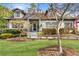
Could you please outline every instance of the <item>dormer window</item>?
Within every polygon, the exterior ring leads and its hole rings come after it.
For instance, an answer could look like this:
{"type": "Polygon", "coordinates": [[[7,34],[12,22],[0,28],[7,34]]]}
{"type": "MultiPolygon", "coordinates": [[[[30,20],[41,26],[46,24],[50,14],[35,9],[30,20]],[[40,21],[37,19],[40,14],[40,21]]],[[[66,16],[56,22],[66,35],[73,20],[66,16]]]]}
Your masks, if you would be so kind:
{"type": "Polygon", "coordinates": [[[24,17],[25,13],[23,10],[17,8],[13,10],[14,14],[14,18],[20,18],[24,17]]]}
{"type": "Polygon", "coordinates": [[[16,17],[20,17],[20,12],[18,11],[16,11],[16,17]]]}

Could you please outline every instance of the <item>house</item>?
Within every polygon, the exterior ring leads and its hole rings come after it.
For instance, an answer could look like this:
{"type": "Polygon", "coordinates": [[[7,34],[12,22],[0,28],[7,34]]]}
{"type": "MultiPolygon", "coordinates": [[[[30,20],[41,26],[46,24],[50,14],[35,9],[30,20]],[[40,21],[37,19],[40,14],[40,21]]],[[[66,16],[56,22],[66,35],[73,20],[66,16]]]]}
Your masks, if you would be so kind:
{"type": "MultiPolygon", "coordinates": [[[[31,9],[28,10],[28,12],[24,12],[23,10],[17,8],[13,10],[14,14],[6,20],[8,20],[8,28],[11,29],[26,29],[27,31],[28,38],[32,37],[33,38],[38,37],[38,32],[40,32],[44,29],[50,28],[48,29],[56,28],[57,22],[55,18],[52,14],[50,15],[48,15],[52,12],[50,11],[49,10],[47,15],[45,15],[45,12],[38,11],[34,9],[33,10],[31,9]],[[51,15],[52,15],[52,16],[51,17],[51,15]]],[[[63,23],[65,24],[63,25],[65,29],[66,28],[68,27],[69,28],[74,28],[74,23],[75,19],[73,17],[67,16],[66,18],[65,16],[63,23]]]]}

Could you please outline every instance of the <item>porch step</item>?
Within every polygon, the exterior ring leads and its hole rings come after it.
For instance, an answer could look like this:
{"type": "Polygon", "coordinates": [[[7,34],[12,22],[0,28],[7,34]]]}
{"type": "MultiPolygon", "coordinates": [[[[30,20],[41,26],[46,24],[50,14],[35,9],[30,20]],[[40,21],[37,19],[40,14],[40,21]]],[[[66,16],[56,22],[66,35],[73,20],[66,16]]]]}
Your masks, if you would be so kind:
{"type": "Polygon", "coordinates": [[[37,32],[28,32],[27,35],[28,38],[37,38],[38,36],[37,32]]]}

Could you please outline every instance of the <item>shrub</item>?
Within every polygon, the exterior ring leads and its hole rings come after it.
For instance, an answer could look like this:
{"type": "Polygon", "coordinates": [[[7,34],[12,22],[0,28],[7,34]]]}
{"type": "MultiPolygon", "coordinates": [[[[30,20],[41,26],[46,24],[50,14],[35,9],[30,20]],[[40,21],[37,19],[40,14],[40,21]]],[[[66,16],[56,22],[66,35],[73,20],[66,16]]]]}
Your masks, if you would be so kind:
{"type": "Polygon", "coordinates": [[[21,33],[21,30],[15,29],[8,29],[3,32],[8,33],[17,34],[21,33]]]}
{"type": "Polygon", "coordinates": [[[23,32],[20,28],[20,30],[16,29],[2,29],[1,31],[0,29],[0,34],[5,33],[10,33],[14,35],[16,36],[14,37],[18,37],[21,33],[21,36],[27,36],[26,30],[23,30],[23,32]]]}
{"type": "Polygon", "coordinates": [[[43,36],[45,34],[42,32],[37,32],[38,36],[43,36]]]}
{"type": "Polygon", "coordinates": [[[64,34],[64,30],[66,29],[62,28],[59,30],[60,34],[64,34]]]}
{"type": "Polygon", "coordinates": [[[10,33],[4,33],[0,35],[0,38],[4,38],[3,39],[14,37],[14,35],[10,33]]]}
{"type": "Polygon", "coordinates": [[[51,34],[56,34],[56,29],[51,29],[50,32],[51,30],[51,34]]]}
{"type": "Polygon", "coordinates": [[[70,33],[73,34],[75,34],[75,30],[74,29],[70,29],[70,33]]]}
{"type": "Polygon", "coordinates": [[[1,29],[0,31],[0,35],[2,33],[9,33],[16,34],[20,34],[21,32],[21,30],[15,29],[1,29]]]}
{"type": "Polygon", "coordinates": [[[41,31],[45,34],[43,35],[51,35],[56,34],[56,29],[44,29],[41,31]]]}
{"type": "Polygon", "coordinates": [[[2,29],[1,31],[0,29],[0,33],[9,33],[16,34],[20,34],[21,32],[21,30],[15,29],[2,29]]]}
{"type": "Polygon", "coordinates": [[[59,30],[60,34],[75,34],[75,30],[71,28],[63,28],[59,30]]]}

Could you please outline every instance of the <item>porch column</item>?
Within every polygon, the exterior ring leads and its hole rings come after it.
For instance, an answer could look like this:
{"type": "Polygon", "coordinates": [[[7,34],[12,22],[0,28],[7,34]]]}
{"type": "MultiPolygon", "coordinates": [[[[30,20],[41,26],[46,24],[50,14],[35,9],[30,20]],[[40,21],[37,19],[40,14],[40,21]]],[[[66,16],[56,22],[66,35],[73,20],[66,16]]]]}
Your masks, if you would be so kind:
{"type": "Polygon", "coordinates": [[[9,29],[13,28],[12,27],[12,23],[9,23],[8,26],[9,29]]]}
{"type": "Polygon", "coordinates": [[[29,24],[26,26],[28,27],[27,30],[27,38],[31,38],[30,37],[30,22],[28,17],[27,22],[29,22],[29,24]]]}
{"type": "Polygon", "coordinates": [[[33,27],[34,27],[32,23],[32,30],[33,32],[33,27]]]}
{"type": "Polygon", "coordinates": [[[30,32],[30,23],[29,19],[26,20],[29,22],[28,26],[27,31],[30,32]]]}
{"type": "Polygon", "coordinates": [[[42,26],[41,28],[42,22],[41,24],[41,19],[39,19],[39,31],[42,31],[42,26]]]}

